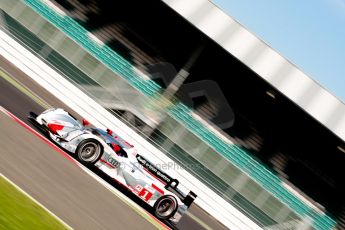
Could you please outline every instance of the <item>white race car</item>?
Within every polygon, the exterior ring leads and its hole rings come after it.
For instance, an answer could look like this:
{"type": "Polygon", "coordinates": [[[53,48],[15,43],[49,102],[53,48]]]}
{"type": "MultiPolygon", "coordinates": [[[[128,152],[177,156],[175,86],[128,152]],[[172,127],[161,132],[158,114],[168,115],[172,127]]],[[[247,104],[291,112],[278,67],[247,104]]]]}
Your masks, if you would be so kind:
{"type": "Polygon", "coordinates": [[[143,156],[138,154],[134,146],[130,144],[109,129],[105,130],[97,128],[86,128],[89,123],[84,119],[82,124],[70,114],[66,111],[60,108],[51,108],[38,115],[31,112],[28,118],[34,124],[38,127],[52,140],[68,152],[76,154],[76,158],[84,165],[94,165],[111,177],[127,188],[151,206],[152,206],[155,216],[162,220],[169,220],[176,224],[193,202],[197,195],[191,191],[184,193],[178,187],[179,181],[172,178],[149,161],[143,156]]]}

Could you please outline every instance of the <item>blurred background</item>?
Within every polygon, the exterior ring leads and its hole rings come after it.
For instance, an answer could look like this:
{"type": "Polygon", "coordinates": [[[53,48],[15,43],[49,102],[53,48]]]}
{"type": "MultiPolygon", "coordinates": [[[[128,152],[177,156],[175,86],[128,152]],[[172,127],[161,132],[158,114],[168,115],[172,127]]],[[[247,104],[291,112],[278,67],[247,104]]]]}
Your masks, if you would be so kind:
{"type": "MultiPolygon", "coordinates": [[[[163,2],[157,0],[112,2],[104,0],[52,0],[48,2],[87,30],[88,36],[100,44],[104,44],[121,57],[120,61],[128,70],[124,76],[113,71],[106,60],[97,59],[64,32],[56,28],[53,21],[45,19],[31,8],[18,0],[5,1],[1,3],[1,23],[3,28],[38,53],[41,58],[62,73],[69,80],[181,165],[194,176],[202,181],[223,198],[265,229],[300,229],[301,223],[312,220],[309,227],[318,229],[313,222],[336,221],[339,229],[345,229],[345,186],[343,181],[345,158],[345,146],[343,140],[246,65],[193,25],[163,2]],[[145,95],[133,85],[135,77],[152,87],[155,93],[145,95]],[[189,119],[178,118],[177,114],[182,111],[189,113],[189,119]],[[196,130],[197,121],[204,125],[202,129],[196,130]],[[304,206],[310,209],[306,214],[303,210],[304,206]]],[[[260,56],[254,52],[250,58],[254,59],[260,56]]],[[[203,11],[194,13],[196,18],[203,11]]]]}

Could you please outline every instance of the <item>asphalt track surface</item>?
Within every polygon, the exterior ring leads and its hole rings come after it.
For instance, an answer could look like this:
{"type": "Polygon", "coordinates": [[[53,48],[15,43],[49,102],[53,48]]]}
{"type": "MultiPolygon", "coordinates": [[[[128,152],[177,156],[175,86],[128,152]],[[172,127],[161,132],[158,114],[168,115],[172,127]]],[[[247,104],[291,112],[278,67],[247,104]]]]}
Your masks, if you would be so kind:
{"type": "MultiPolygon", "coordinates": [[[[6,116],[1,113],[0,118],[0,172],[10,179],[73,228],[78,229],[153,229],[157,228],[141,216],[125,203],[74,164],[68,157],[64,156],[6,116]]],[[[34,100],[0,76],[0,105],[31,126],[26,117],[30,111],[37,113],[44,111],[43,103],[56,107],[61,107],[73,112],[70,108],[40,86],[6,60],[0,56],[0,67],[9,76],[13,76],[16,81],[43,100],[34,100]]],[[[191,215],[185,215],[177,226],[178,229],[228,229],[196,205],[192,205],[189,211],[191,215]]],[[[131,194],[98,171],[92,170],[103,179],[138,203],[144,208],[148,210],[147,206],[138,198],[131,194]]],[[[78,113],[73,113],[79,119],[78,113]]]]}

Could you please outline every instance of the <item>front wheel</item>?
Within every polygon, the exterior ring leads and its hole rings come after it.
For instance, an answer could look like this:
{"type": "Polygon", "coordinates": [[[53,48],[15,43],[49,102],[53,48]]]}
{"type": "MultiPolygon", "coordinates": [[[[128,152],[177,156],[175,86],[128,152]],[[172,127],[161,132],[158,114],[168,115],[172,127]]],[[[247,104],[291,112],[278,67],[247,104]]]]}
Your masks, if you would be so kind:
{"type": "Polygon", "coordinates": [[[102,148],[99,142],[95,140],[89,139],[85,139],[87,140],[83,140],[78,146],[77,151],[76,149],[77,158],[82,164],[86,165],[90,165],[94,164],[98,161],[102,154],[102,148]]]}
{"type": "Polygon", "coordinates": [[[155,216],[159,218],[159,219],[166,220],[174,216],[175,212],[177,211],[178,205],[177,199],[174,196],[170,195],[164,195],[157,199],[157,200],[154,205],[154,210],[155,216]]]}

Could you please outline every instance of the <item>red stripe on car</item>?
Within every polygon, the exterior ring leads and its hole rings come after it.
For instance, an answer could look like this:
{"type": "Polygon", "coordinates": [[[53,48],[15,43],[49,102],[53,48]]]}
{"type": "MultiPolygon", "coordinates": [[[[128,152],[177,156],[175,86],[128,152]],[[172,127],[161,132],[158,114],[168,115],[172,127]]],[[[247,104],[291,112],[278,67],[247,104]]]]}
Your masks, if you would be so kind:
{"type": "Polygon", "coordinates": [[[113,165],[103,159],[100,159],[101,162],[104,163],[108,166],[112,168],[115,168],[113,165]]]}
{"type": "Polygon", "coordinates": [[[152,184],[152,187],[157,191],[163,195],[164,195],[164,191],[154,184],[152,184]]]}

